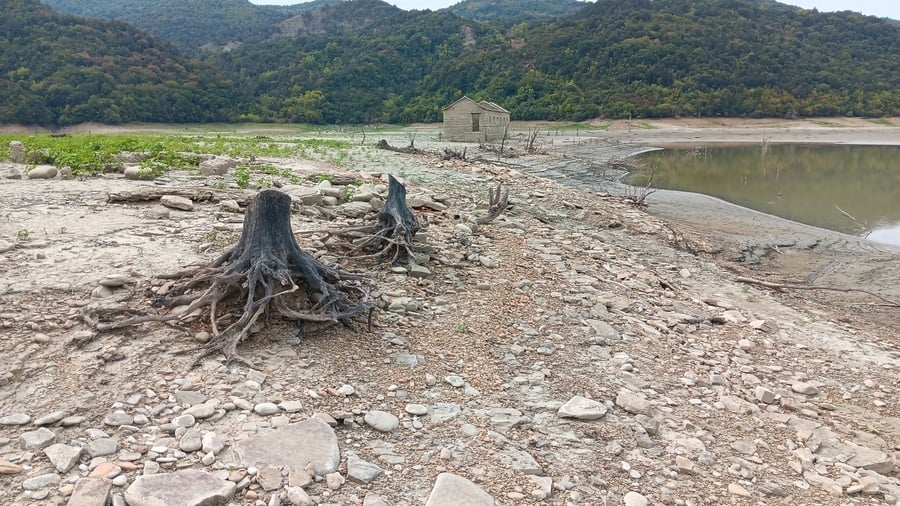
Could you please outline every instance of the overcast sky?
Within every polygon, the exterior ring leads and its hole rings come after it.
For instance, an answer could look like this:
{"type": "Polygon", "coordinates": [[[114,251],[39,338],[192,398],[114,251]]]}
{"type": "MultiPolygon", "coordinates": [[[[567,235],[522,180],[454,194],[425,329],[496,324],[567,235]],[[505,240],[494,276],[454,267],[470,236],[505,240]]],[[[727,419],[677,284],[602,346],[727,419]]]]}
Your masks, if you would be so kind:
{"type": "MultiPolygon", "coordinates": [[[[814,7],[823,12],[850,10],[864,14],[882,17],[889,17],[900,20],[900,0],[785,0],[781,2],[810,9],[814,7]]],[[[387,2],[403,9],[426,9],[437,10],[458,3],[460,0],[386,0],[387,2]]],[[[263,4],[290,5],[304,2],[300,0],[249,0],[254,4],[263,4]]]]}

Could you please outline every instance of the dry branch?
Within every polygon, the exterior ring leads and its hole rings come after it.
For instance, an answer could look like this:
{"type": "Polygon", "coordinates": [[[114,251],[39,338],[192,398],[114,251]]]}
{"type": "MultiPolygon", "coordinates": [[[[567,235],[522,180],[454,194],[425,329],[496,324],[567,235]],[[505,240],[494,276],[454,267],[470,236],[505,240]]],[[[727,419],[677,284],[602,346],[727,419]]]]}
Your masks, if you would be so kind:
{"type": "Polygon", "coordinates": [[[890,307],[900,307],[900,302],[894,301],[883,296],[867,290],[852,288],[844,288],[823,286],[787,284],[770,282],[743,277],[739,277],[735,280],[742,283],[757,285],[778,290],[790,289],[795,290],[812,290],[833,291],[847,293],[860,293],[872,296],[884,302],[883,306],[890,307]]]}
{"type": "Polygon", "coordinates": [[[403,147],[403,148],[391,146],[385,139],[380,140],[376,145],[377,148],[380,149],[407,154],[421,154],[426,153],[422,150],[414,147],[414,137],[412,137],[410,141],[410,145],[407,147],[403,147]]]}
{"type": "Polygon", "coordinates": [[[171,195],[189,198],[193,201],[214,202],[225,200],[234,200],[243,205],[253,197],[253,192],[245,190],[217,190],[206,187],[182,187],[178,188],[156,187],[142,187],[136,190],[129,190],[110,192],[107,197],[107,201],[111,203],[122,202],[139,202],[157,200],[166,195],[171,195]]]}

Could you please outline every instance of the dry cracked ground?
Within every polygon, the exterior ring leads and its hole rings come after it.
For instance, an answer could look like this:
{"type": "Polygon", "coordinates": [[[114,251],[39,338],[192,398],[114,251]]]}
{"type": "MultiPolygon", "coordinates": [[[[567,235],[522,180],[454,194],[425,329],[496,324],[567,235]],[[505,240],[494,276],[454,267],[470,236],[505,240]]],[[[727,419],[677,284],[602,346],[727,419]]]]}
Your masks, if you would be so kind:
{"type": "MultiPolygon", "coordinates": [[[[900,498],[900,408],[897,401],[900,349],[891,325],[866,325],[865,317],[842,322],[835,311],[800,292],[781,293],[738,281],[695,235],[690,249],[674,227],[615,196],[571,188],[488,158],[444,161],[434,155],[387,154],[382,166],[357,168],[345,174],[366,183],[355,202],[315,211],[346,191],[313,184],[281,187],[299,202],[291,221],[301,248],[374,278],[378,305],[370,329],[328,325],[300,328],[273,319],[239,349],[257,368],[207,359],[192,370],[192,349],[209,336],[199,322],[187,333],[155,323],[96,335],[81,319],[85,307],[119,303],[152,311],[145,290],[164,284],[155,276],[214,258],[241,231],[242,207],[254,192],[236,188],[233,177],[174,174],[153,182],[125,180],[119,173],[86,180],[12,178],[25,167],[4,165],[0,194],[0,504],[141,505],[302,505],[509,505],[896,504],[900,498]],[[403,177],[433,259],[420,269],[335,258],[315,231],[358,222],[380,206],[387,172],[403,177]],[[488,225],[474,226],[471,219],[484,209],[488,188],[499,183],[510,189],[510,209],[488,225]],[[128,201],[109,197],[125,192],[181,195],[193,201],[128,201]]],[[[302,160],[266,160],[314,180],[323,168],[302,160]]],[[[870,304],[878,302],[854,296],[847,304],[870,304]]]]}

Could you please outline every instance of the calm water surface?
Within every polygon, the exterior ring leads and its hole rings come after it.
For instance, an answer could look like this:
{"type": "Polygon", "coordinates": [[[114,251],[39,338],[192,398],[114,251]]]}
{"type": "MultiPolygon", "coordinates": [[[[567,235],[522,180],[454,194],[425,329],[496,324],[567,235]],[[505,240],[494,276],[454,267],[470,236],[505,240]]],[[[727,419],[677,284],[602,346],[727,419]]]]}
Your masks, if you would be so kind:
{"type": "MultiPolygon", "coordinates": [[[[649,167],[655,167],[654,187],[708,194],[739,205],[807,224],[864,237],[881,242],[900,245],[900,146],[786,145],[778,144],[765,146],[714,146],[675,148],[645,153],[639,157],[649,167]]],[[[641,184],[641,175],[633,175],[632,184],[641,184]]]]}

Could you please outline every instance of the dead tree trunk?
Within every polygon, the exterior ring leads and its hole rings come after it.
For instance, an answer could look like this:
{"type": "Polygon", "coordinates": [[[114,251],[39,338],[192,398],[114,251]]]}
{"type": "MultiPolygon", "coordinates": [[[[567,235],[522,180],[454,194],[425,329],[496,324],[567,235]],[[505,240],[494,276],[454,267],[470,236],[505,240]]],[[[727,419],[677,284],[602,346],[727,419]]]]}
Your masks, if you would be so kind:
{"type": "Polygon", "coordinates": [[[157,304],[167,307],[184,307],[177,315],[161,315],[157,318],[140,317],[120,322],[102,323],[85,318],[97,330],[117,328],[146,321],[169,321],[186,319],[200,309],[209,319],[212,337],[197,360],[221,351],[227,361],[236,360],[249,364],[237,354],[237,346],[250,334],[251,329],[260,317],[273,311],[291,320],[317,322],[333,321],[348,324],[351,317],[369,311],[372,307],[360,282],[363,277],[328,267],[300,248],[295,239],[290,226],[291,197],[277,190],[263,190],[252,200],[246,211],[242,235],[238,243],[210,264],[165,277],[177,279],[174,286],[157,304]]]}
{"type": "Polygon", "coordinates": [[[329,235],[341,238],[348,242],[339,243],[341,247],[346,249],[346,255],[392,262],[404,259],[415,261],[413,240],[420,227],[418,220],[406,204],[406,188],[395,178],[389,175],[389,187],[386,201],[378,215],[376,223],[352,226],[344,229],[323,231],[329,235]]]}
{"type": "Polygon", "coordinates": [[[413,258],[413,239],[420,227],[419,222],[406,203],[406,187],[391,175],[389,179],[388,194],[384,205],[377,218],[377,224],[348,230],[352,234],[365,234],[355,242],[352,252],[363,252],[368,256],[374,257],[392,262],[402,258],[413,258]]]}

